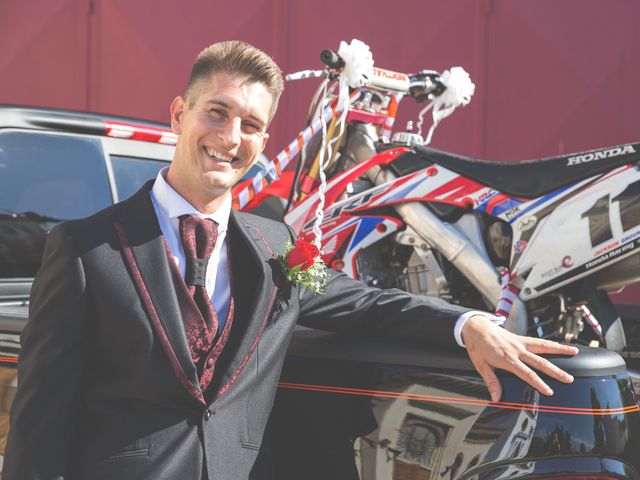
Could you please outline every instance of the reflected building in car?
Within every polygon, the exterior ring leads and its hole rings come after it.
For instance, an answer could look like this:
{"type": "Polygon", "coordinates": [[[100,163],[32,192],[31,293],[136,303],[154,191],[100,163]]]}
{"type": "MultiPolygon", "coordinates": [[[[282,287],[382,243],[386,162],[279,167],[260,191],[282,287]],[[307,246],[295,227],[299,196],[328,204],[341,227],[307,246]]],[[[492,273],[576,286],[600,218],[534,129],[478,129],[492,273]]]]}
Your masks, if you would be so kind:
{"type": "Polygon", "coordinates": [[[295,334],[283,372],[270,424],[279,478],[366,480],[490,480],[520,478],[549,478],[548,474],[576,472],[573,478],[638,478],[636,470],[640,414],[623,360],[615,353],[599,349],[582,349],[580,356],[559,364],[577,378],[573,384],[550,383],[556,394],[550,397],[543,396],[514,376],[499,374],[504,394],[500,402],[491,402],[486,387],[462,351],[440,351],[389,339],[366,339],[300,329],[295,334]],[[592,476],[604,472],[616,472],[614,476],[592,476]]]}
{"type": "MultiPolygon", "coordinates": [[[[522,410],[515,416],[506,410],[479,405],[486,400],[486,387],[478,378],[453,377],[442,375],[429,375],[420,383],[414,383],[394,399],[372,399],[372,409],[379,425],[378,429],[355,442],[356,458],[360,458],[359,470],[362,479],[426,479],[433,478],[454,479],[463,471],[468,471],[487,458],[516,458],[527,453],[533,435],[537,414],[535,410],[522,410]],[[472,399],[478,400],[478,404],[468,402],[472,399]],[[457,393],[462,396],[451,397],[457,393]]],[[[527,389],[521,403],[532,404],[537,402],[538,393],[527,389]]],[[[383,391],[392,389],[394,385],[381,385],[383,391]]],[[[522,468],[518,466],[518,473],[523,473],[522,468]]]]}

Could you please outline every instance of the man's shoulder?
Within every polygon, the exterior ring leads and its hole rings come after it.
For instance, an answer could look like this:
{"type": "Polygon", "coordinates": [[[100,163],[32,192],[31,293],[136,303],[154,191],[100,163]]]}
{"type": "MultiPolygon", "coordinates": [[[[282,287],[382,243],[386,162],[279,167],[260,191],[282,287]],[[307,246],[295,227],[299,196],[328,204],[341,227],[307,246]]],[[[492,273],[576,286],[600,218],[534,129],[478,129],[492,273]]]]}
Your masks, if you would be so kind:
{"type": "Polygon", "coordinates": [[[109,240],[115,232],[113,228],[113,225],[119,216],[118,212],[121,208],[120,204],[115,204],[84,218],[69,220],[63,222],[55,227],[50,234],[50,236],[57,232],[64,237],[71,239],[81,251],[85,250],[85,245],[94,244],[98,240],[102,243],[109,240]]]}
{"type": "Polygon", "coordinates": [[[148,190],[145,186],[137,192],[131,197],[118,203],[109,206],[87,217],[76,219],[68,220],[60,224],[55,228],[63,231],[66,235],[72,238],[79,245],[87,241],[93,244],[98,240],[106,241],[110,239],[115,235],[114,224],[118,223],[128,216],[131,216],[132,210],[141,208],[141,201],[150,204],[145,208],[152,212],[151,202],[148,190]],[[147,199],[142,197],[146,195],[147,199]]]}
{"type": "Polygon", "coordinates": [[[267,229],[277,229],[275,230],[287,229],[289,228],[284,222],[271,219],[250,213],[246,212],[238,211],[234,211],[234,215],[235,215],[239,222],[243,223],[247,226],[251,227],[255,227],[267,229]]]}
{"type": "Polygon", "coordinates": [[[234,215],[238,223],[245,228],[251,229],[264,238],[269,244],[274,245],[285,244],[292,239],[294,234],[290,227],[283,222],[274,220],[245,212],[234,211],[234,215]]]}

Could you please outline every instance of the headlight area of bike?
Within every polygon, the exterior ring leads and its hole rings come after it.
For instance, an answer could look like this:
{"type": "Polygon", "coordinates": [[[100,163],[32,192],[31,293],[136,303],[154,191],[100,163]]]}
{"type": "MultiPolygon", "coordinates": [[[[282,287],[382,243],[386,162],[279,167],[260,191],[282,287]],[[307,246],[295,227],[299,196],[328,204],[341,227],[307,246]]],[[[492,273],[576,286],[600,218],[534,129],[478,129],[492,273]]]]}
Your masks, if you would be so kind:
{"type": "MultiPolygon", "coordinates": [[[[545,338],[561,339],[568,341],[575,340],[583,330],[584,326],[580,316],[575,314],[567,309],[567,303],[564,295],[560,293],[545,295],[527,302],[527,311],[529,320],[527,328],[527,335],[545,338]]],[[[497,218],[482,215],[481,219],[484,242],[490,259],[497,268],[510,266],[513,236],[511,226],[506,222],[497,218]]]]}
{"type": "Polygon", "coordinates": [[[485,244],[490,258],[494,265],[501,267],[506,267],[509,265],[512,246],[512,231],[510,226],[505,222],[499,219],[487,218],[485,221],[485,225],[483,230],[485,239],[485,244]]]}
{"type": "MultiPolygon", "coordinates": [[[[583,282],[573,283],[562,289],[533,299],[526,302],[528,320],[527,335],[570,343],[576,342],[593,346],[600,346],[602,341],[586,318],[582,305],[586,305],[590,313],[604,325],[610,325],[619,322],[618,315],[606,292],[608,288],[603,288],[603,279],[607,277],[606,272],[583,282]]],[[[508,223],[492,217],[482,216],[484,243],[492,263],[498,268],[510,266],[512,246],[512,229],[508,223]]],[[[624,345],[624,339],[608,338],[605,341],[620,345],[624,345]]],[[[614,329],[608,335],[616,335],[614,329]]]]}

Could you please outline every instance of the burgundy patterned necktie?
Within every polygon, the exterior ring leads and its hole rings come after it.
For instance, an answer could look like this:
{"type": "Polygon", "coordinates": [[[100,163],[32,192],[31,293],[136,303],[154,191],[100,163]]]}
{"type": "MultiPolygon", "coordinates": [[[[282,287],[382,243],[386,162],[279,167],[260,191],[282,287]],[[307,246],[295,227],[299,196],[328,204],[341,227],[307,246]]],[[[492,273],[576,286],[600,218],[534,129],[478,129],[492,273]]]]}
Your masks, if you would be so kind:
{"type": "Polygon", "coordinates": [[[179,227],[181,239],[185,255],[185,281],[189,291],[200,311],[211,335],[215,337],[218,327],[217,317],[209,295],[206,290],[206,280],[207,264],[216,243],[218,234],[218,225],[212,220],[190,215],[183,215],[179,217],[180,222],[179,227]]]}

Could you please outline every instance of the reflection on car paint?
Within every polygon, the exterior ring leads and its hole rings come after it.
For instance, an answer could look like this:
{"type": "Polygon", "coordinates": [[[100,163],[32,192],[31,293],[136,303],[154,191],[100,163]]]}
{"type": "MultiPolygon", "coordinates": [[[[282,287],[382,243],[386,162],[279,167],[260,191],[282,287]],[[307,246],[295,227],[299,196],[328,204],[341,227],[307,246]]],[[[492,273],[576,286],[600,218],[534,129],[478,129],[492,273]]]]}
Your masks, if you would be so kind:
{"type": "Polygon", "coordinates": [[[465,473],[483,474],[482,478],[510,478],[535,472],[540,458],[562,458],[570,470],[573,455],[628,456],[638,445],[629,444],[627,440],[640,433],[640,414],[627,373],[584,380],[568,386],[555,382],[551,386],[557,394],[547,398],[513,377],[501,378],[505,392],[501,402],[491,402],[482,379],[466,373],[444,372],[440,374],[414,367],[391,367],[353,363],[320,361],[299,358],[289,360],[285,367],[274,409],[276,460],[279,478],[350,478],[367,480],[454,479],[465,473]],[[500,476],[492,476],[497,463],[500,476]]]}

